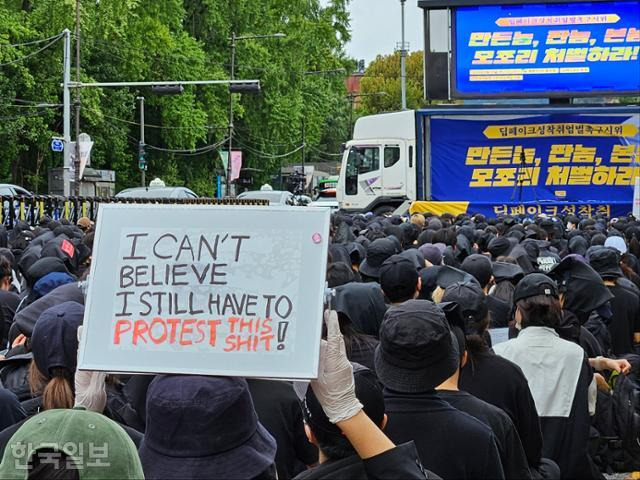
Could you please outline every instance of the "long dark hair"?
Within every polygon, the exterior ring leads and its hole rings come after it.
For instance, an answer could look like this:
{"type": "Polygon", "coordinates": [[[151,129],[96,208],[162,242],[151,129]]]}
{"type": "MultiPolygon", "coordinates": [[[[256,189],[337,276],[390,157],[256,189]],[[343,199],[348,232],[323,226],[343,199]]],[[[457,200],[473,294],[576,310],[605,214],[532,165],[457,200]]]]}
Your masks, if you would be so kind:
{"type": "Polygon", "coordinates": [[[562,306],[557,298],[545,295],[538,295],[521,300],[516,304],[522,315],[522,328],[533,326],[556,328],[562,324],[562,306]]]}

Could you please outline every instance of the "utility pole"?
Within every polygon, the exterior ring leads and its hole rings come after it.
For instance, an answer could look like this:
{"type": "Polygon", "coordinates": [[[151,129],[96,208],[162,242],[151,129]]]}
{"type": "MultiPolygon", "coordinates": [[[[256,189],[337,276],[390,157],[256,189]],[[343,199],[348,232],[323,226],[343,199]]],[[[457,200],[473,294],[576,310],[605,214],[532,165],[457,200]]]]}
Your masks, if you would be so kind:
{"type": "Polygon", "coordinates": [[[405,41],[405,0],[400,0],[401,6],[401,48],[400,52],[401,56],[401,80],[402,102],[402,110],[407,110],[406,71],[406,67],[407,47],[405,41]]]}
{"type": "Polygon", "coordinates": [[[302,175],[303,181],[302,192],[303,196],[306,192],[306,184],[307,182],[305,168],[305,160],[306,154],[305,150],[306,144],[305,118],[303,115],[301,128],[302,140],[301,157],[302,171],[302,175]]]}
{"type": "Polygon", "coordinates": [[[234,129],[234,121],[233,106],[234,100],[233,93],[254,93],[259,91],[247,82],[243,85],[234,86],[235,72],[235,61],[237,41],[261,39],[280,38],[287,37],[284,33],[265,34],[253,35],[246,35],[238,36],[233,31],[229,39],[231,50],[230,77],[229,116],[229,122],[228,129],[229,133],[228,148],[228,161],[226,181],[226,195],[230,196],[232,165],[232,152],[234,129]]]}
{"type": "MultiPolygon", "coordinates": [[[[234,99],[233,94],[230,90],[229,97],[229,118],[228,133],[229,137],[228,144],[227,173],[226,171],[226,195],[227,197],[231,196],[230,191],[231,185],[232,163],[232,151],[234,127],[233,102],[234,99]]],[[[230,80],[233,81],[235,76],[235,66],[236,44],[236,36],[235,32],[231,32],[231,53],[230,76],[230,80]]]]}
{"type": "Polygon", "coordinates": [[[71,95],[69,85],[71,78],[71,37],[69,29],[63,30],[64,40],[63,65],[63,139],[64,143],[63,158],[63,195],[68,197],[71,193],[70,185],[71,163],[71,95]]]}
{"type": "MultiPolygon", "coordinates": [[[[74,165],[75,169],[74,174],[74,196],[80,196],[80,121],[81,99],[81,89],[76,87],[75,110],[75,132],[76,136],[75,157],[74,165]]],[[[76,0],[76,81],[79,85],[81,81],[81,73],[80,54],[81,50],[80,33],[81,9],[80,0],[76,0]]]]}
{"type": "Polygon", "coordinates": [[[146,172],[147,166],[146,162],[145,141],[145,99],[142,95],[136,98],[140,103],[140,130],[139,153],[139,168],[141,171],[141,186],[146,188],[146,172]]]}

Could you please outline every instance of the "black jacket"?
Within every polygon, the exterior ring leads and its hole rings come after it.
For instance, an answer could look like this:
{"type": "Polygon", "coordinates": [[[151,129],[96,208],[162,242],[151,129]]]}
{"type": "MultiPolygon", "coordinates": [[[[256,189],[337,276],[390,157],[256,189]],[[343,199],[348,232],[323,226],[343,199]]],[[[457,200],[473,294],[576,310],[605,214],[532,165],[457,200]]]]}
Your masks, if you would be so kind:
{"type": "Polygon", "coordinates": [[[459,385],[461,389],[503,410],[509,415],[517,430],[530,466],[537,467],[540,463],[542,455],[542,433],[539,419],[533,398],[526,378],[519,367],[505,358],[495,355],[491,350],[481,354],[475,354],[462,370],[459,385]]]}
{"type": "Polygon", "coordinates": [[[276,440],[278,446],[275,461],[279,480],[286,480],[291,479],[311,465],[318,462],[318,453],[316,447],[309,442],[305,434],[302,413],[298,399],[291,384],[287,382],[253,379],[247,380],[256,411],[259,419],[262,424],[276,440]]]}
{"type": "Polygon", "coordinates": [[[435,391],[416,394],[404,394],[384,389],[385,403],[388,422],[385,431],[391,440],[397,444],[413,440],[416,445],[421,461],[425,467],[446,479],[502,479],[504,475],[494,434],[486,425],[471,416],[452,407],[438,396],[435,391]]]}
{"type": "Polygon", "coordinates": [[[487,295],[487,304],[490,314],[490,328],[504,328],[508,327],[509,322],[511,319],[511,306],[506,302],[492,295],[487,295]]]}
{"type": "Polygon", "coordinates": [[[439,479],[437,475],[423,468],[420,462],[414,443],[409,442],[379,455],[363,461],[357,455],[338,460],[330,460],[314,468],[301,473],[294,479],[299,480],[312,480],[331,479],[342,480],[347,479],[351,480],[404,479],[410,480],[439,479]]]}
{"type": "Polygon", "coordinates": [[[610,303],[613,316],[608,326],[611,336],[613,352],[615,356],[620,356],[634,352],[633,347],[633,337],[635,332],[640,332],[640,299],[633,291],[619,285],[612,287],[608,287],[610,292],[615,296],[610,303]]]}
{"type": "Polygon", "coordinates": [[[438,391],[438,395],[453,407],[472,416],[491,428],[494,433],[506,479],[530,479],[531,475],[526,457],[520,439],[513,423],[508,415],[500,409],[475,397],[467,392],[459,391],[442,390],[438,391]]]}

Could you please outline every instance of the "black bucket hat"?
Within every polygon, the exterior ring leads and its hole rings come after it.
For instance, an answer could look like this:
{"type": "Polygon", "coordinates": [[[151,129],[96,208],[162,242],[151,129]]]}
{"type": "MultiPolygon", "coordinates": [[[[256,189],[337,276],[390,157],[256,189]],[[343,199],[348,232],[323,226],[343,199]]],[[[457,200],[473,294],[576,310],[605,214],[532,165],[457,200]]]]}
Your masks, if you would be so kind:
{"type": "Polygon", "coordinates": [[[524,272],[521,267],[517,264],[510,263],[504,262],[494,262],[492,269],[494,278],[496,283],[506,280],[516,283],[520,281],[524,276],[524,272]]]}
{"type": "Polygon", "coordinates": [[[623,277],[623,273],[620,264],[620,255],[617,250],[609,247],[602,247],[604,248],[597,249],[590,253],[589,258],[589,263],[598,274],[604,279],[614,279],[623,277]]]}
{"type": "Polygon", "coordinates": [[[162,375],[155,378],[149,387],[147,395],[147,416],[145,436],[139,448],[139,454],[146,479],[198,479],[215,478],[238,479],[254,478],[267,470],[274,462],[276,450],[276,442],[258,420],[246,381],[241,378],[176,375],[162,375]]]}
{"type": "Polygon", "coordinates": [[[455,372],[459,365],[459,358],[457,342],[450,329],[444,313],[437,305],[425,300],[410,300],[388,310],[380,330],[380,341],[375,353],[375,368],[379,379],[384,386],[395,391],[405,393],[415,393],[426,392],[434,389],[455,372]]]}
{"type": "Polygon", "coordinates": [[[365,260],[361,264],[359,270],[361,273],[369,277],[375,278],[379,278],[380,268],[386,259],[397,253],[399,253],[400,249],[399,243],[393,239],[389,238],[382,238],[374,241],[367,247],[365,260]]]}

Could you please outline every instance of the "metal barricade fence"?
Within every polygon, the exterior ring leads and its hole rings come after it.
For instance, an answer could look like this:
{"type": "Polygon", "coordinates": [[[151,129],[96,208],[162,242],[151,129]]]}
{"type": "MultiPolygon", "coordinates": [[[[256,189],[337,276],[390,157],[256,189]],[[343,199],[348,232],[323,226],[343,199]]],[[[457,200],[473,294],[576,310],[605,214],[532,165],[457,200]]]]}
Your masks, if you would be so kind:
{"type": "Polygon", "coordinates": [[[25,221],[31,226],[36,226],[42,217],[47,216],[55,220],[66,219],[75,224],[79,218],[86,217],[93,221],[97,218],[98,209],[100,204],[165,204],[198,205],[230,205],[265,206],[270,203],[266,200],[255,200],[228,198],[219,199],[211,198],[196,198],[184,199],[162,198],[155,199],[147,198],[86,197],[68,197],[36,195],[32,196],[1,196],[0,223],[8,229],[13,228],[17,221],[25,221]]]}

